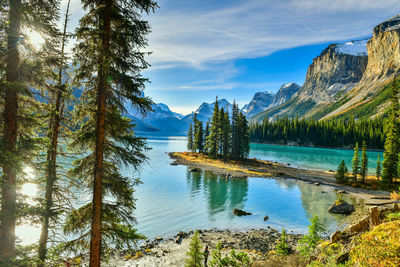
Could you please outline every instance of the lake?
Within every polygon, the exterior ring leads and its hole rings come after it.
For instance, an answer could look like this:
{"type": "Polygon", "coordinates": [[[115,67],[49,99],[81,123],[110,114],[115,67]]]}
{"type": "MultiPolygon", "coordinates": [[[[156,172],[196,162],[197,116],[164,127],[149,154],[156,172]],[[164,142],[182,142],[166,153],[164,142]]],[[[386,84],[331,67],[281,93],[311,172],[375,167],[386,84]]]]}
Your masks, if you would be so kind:
{"type": "MultiPolygon", "coordinates": [[[[305,233],[311,217],[316,213],[330,233],[343,226],[344,216],[328,214],[327,210],[337,197],[333,189],[293,180],[257,178],[235,178],[227,179],[208,172],[194,173],[189,171],[186,166],[171,166],[167,152],[177,152],[186,150],[186,137],[168,137],[156,136],[147,138],[148,146],[153,149],[147,153],[149,160],[136,171],[132,168],[123,168],[123,173],[132,177],[140,177],[143,183],[136,188],[135,196],[137,200],[136,205],[137,227],[140,233],[145,234],[148,238],[173,236],[180,231],[187,231],[197,229],[209,229],[213,228],[243,230],[253,228],[265,228],[269,226],[278,229],[285,227],[288,231],[292,230],[297,233],[305,233]],[[237,208],[253,213],[251,216],[240,217],[234,216],[231,211],[237,208]],[[265,223],[263,219],[266,215],[270,218],[265,223]]],[[[294,147],[260,144],[251,144],[250,157],[290,164],[295,167],[323,170],[335,169],[343,158],[350,169],[353,151],[316,148],[294,147]]],[[[17,227],[17,235],[23,239],[22,245],[37,242],[40,232],[38,227],[25,224],[17,227]]],[[[374,171],[377,156],[378,152],[367,152],[370,159],[370,172],[374,171]]],[[[35,191],[32,184],[26,184],[27,193],[35,191]]],[[[348,201],[355,202],[354,198],[348,201]]]]}
{"type": "MultiPolygon", "coordinates": [[[[167,152],[180,151],[186,151],[186,137],[162,137],[148,137],[148,145],[153,149],[148,152],[149,162],[142,166],[138,175],[143,183],[136,189],[137,206],[136,215],[138,222],[137,229],[150,238],[158,236],[171,236],[182,230],[207,229],[213,228],[243,230],[251,228],[264,228],[268,226],[279,229],[283,227],[298,233],[306,233],[309,220],[316,213],[330,232],[342,227],[344,216],[328,214],[327,210],[337,197],[333,190],[312,185],[303,182],[291,180],[258,178],[238,179],[228,179],[213,174],[207,171],[199,173],[189,171],[186,166],[171,166],[167,152]],[[252,216],[238,217],[231,214],[235,207],[252,213],[252,216]],[[269,215],[269,220],[264,222],[263,217],[269,215]]],[[[349,150],[341,150],[279,146],[259,144],[252,144],[250,156],[262,159],[288,163],[292,166],[321,170],[336,169],[341,160],[345,159],[350,165],[353,152],[349,150]]],[[[375,162],[378,153],[373,152],[368,156],[375,162]]]]}

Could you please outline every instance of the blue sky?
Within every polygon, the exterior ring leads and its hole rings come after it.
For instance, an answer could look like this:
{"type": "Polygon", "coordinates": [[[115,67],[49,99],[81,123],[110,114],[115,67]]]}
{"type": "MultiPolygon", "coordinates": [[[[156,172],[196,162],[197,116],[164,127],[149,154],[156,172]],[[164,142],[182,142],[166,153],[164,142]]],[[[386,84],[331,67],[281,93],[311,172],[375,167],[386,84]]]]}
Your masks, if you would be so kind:
{"type": "MultiPolygon", "coordinates": [[[[330,43],[359,39],[370,36],[374,26],[400,12],[400,1],[396,0],[196,0],[158,0],[160,8],[153,14],[147,17],[152,27],[152,32],[149,37],[148,51],[152,51],[152,55],[147,58],[152,67],[142,74],[152,80],[144,92],[156,102],[164,102],[174,111],[186,114],[197,108],[203,102],[212,102],[217,95],[230,101],[235,99],[241,105],[248,103],[256,91],[277,91],[283,83],[295,82],[301,85],[304,81],[308,66],[317,55],[330,43]]],[[[70,27],[71,32],[76,27],[79,17],[83,13],[78,0],[71,0],[73,14],[70,27]]],[[[64,7],[67,0],[63,0],[64,7]]]]}

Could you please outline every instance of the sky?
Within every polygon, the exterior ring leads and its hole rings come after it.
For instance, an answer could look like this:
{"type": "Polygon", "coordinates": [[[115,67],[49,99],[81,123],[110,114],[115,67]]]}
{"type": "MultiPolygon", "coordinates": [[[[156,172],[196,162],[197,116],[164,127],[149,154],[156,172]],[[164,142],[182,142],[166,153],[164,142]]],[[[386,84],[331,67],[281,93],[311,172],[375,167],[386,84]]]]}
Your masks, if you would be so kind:
{"type": "MultiPolygon", "coordinates": [[[[362,39],[371,36],[373,27],[400,12],[400,1],[396,0],[158,0],[159,7],[154,14],[144,16],[149,22],[153,32],[148,36],[149,44],[147,51],[153,52],[147,59],[152,66],[142,74],[151,80],[144,93],[152,98],[154,102],[167,104],[173,111],[186,114],[194,110],[203,102],[213,102],[216,96],[232,101],[236,100],[241,106],[249,102],[255,93],[261,91],[277,92],[283,83],[295,82],[302,86],[309,65],[316,56],[331,43],[362,39]]],[[[68,31],[73,31],[83,13],[79,0],[71,0],[71,19],[68,31]]],[[[68,0],[62,0],[63,10],[68,0]]]]}

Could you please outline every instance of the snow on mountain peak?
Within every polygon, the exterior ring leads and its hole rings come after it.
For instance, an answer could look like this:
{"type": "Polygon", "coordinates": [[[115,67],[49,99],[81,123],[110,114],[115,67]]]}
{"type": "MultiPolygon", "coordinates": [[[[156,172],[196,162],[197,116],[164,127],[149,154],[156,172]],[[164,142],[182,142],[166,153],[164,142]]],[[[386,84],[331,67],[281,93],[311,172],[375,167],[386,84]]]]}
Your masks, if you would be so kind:
{"type": "Polygon", "coordinates": [[[366,46],[369,40],[370,39],[365,39],[363,40],[351,41],[346,43],[338,44],[336,44],[336,52],[340,54],[346,54],[356,56],[366,56],[367,54],[367,48],[366,46]]]}

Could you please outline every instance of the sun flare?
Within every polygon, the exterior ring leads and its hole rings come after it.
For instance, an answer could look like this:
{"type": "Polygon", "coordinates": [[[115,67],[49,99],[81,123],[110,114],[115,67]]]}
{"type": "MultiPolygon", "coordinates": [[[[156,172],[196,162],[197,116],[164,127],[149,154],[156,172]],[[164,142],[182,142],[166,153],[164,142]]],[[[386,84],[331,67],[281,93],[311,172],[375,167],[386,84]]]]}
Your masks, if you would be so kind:
{"type": "Polygon", "coordinates": [[[27,33],[28,41],[33,45],[35,49],[40,49],[44,43],[45,41],[45,40],[42,35],[39,32],[32,30],[27,33]]]}

